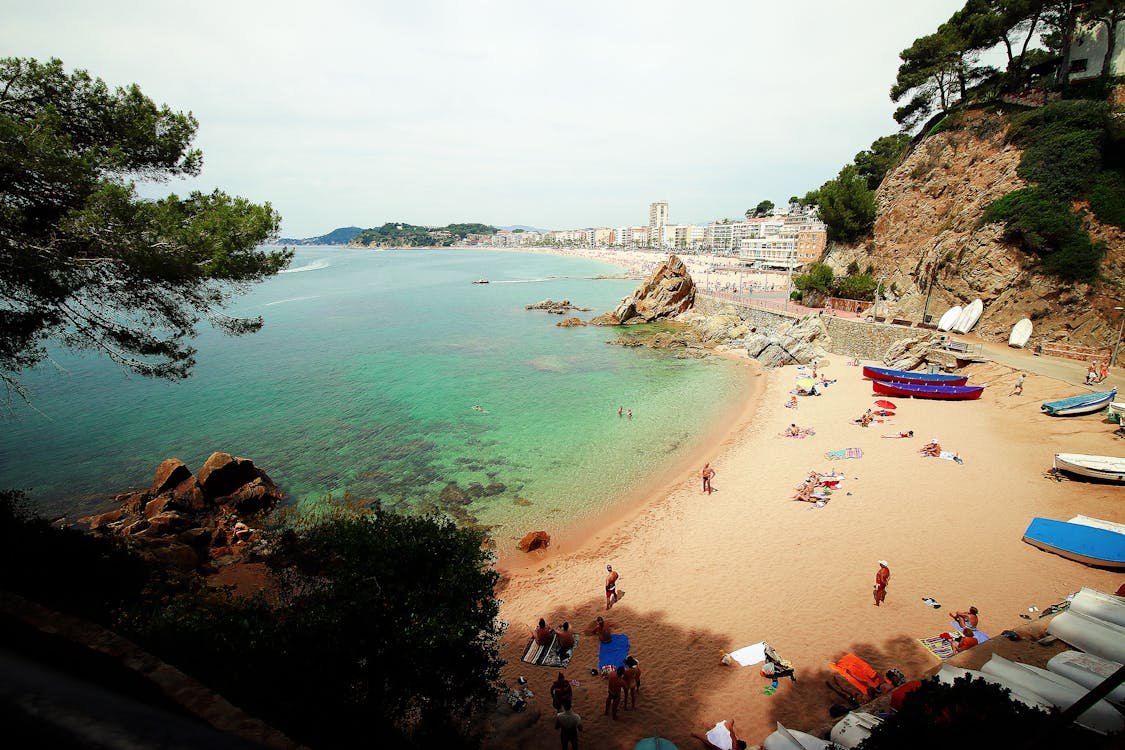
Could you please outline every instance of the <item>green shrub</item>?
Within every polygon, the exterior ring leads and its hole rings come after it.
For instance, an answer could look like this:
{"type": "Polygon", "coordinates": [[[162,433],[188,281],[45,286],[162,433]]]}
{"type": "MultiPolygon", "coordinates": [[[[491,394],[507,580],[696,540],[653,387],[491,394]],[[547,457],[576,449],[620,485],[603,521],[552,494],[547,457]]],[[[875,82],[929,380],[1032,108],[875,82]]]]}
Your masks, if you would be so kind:
{"type": "Polygon", "coordinates": [[[1105,250],[1104,245],[1093,243],[1084,228],[1080,217],[1073,213],[1069,205],[1041,188],[1035,187],[1015,191],[993,203],[986,211],[982,222],[1001,222],[1005,224],[1004,236],[1006,240],[1019,244],[1027,251],[1039,256],[1042,269],[1067,281],[1091,282],[1098,278],[1101,259],[1105,250]]]}
{"type": "Polygon", "coordinates": [[[1090,192],[1089,199],[1091,208],[1099,221],[1125,229],[1125,176],[1120,171],[1108,170],[1098,175],[1090,192]]]}
{"type": "Polygon", "coordinates": [[[875,291],[878,285],[875,279],[868,273],[850,275],[837,280],[833,284],[833,292],[835,296],[851,299],[870,301],[874,299],[875,291]]]}
{"type": "Polygon", "coordinates": [[[793,277],[793,284],[801,291],[815,290],[824,293],[829,293],[832,283],[834,274],[830,266],[822,263],[814,263],[807,273],[793,277]]]}
{"type": "Polygon", "coordinates": [[[1101,167],[1101,145],[1105,131],[1085,130],[1076,130],[1065,132],[1052,132],[1049,136],[1036,138],[1034,142],[1025,149],[1017,173],[1029,182],[1038,184],[1052,194],[1062,198],[1079,198],[1089,190],[1101,167]]]}

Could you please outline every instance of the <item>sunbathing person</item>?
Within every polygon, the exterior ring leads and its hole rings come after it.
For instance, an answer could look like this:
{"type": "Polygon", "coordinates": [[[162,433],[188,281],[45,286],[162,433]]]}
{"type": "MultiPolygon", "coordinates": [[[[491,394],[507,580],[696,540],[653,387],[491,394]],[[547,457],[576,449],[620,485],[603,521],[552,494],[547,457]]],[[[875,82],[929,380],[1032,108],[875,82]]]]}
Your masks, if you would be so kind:
{"type": "Polygon", "coordinates": [[[894,439],[901,438],[913,438],[913,429],[905,432],[900,432],[896,434],[885,434],[880,437],[886,438],[890,438],[894,439]]]}
{"type": "Polygon", "coordinates": [[[797,501],[810,502],[816,502],[816,498],[812,496],[817,487],[817,482],[810,480],[801,485],[793,499],[797,501]]]}
{"type": "Polygon", "coordinates": [[[556,633],[552,628],[548,627],[544,619],[540,618],[538,622],[538,627],[532,629],[532,635],[539,646],[549,646],[556,633]]]}
{"type": "Polygon", "coordinates": [[[928,443],[920,449],[921,455],[931,457],[939,457],[942,451],[941,444],[934,438],[932,441],[928,443]]]}
{"type": "MultiPolygon", "coordinates": [[[[733,720],[726,720],[724,725],[730,737],[730,747],[736,750],[744,750],[748,747],[746,742],[738,738],[735,732],[733,720]]],[[[703,747],[709,750],[721,750],[720,746],[714,744],[704,736],[692,732],[691,736],[699,741],[703,747]]]]}
{"type": "Polygon", "coordinates": [[[609,643],[612,638],[612,628],[615,626],[614,623],[607,622],[599,615],[594,622],[584,633],[588,635],[597,635],[601,643],[609,643]]]}
{"type": "Polygon", "coordinates": [[[794,423],[786,429],[785,435],[789,437],[798,437],[801,435],[801,431],[799,427],[794,423]]]}

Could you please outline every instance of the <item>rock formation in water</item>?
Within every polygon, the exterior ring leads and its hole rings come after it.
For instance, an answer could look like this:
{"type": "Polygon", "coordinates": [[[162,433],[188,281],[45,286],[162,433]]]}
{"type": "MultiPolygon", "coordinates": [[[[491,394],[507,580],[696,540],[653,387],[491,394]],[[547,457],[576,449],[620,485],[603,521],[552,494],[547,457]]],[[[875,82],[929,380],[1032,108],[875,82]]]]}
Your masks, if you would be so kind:
{"type": "Polygon", "coordinates": [[[695,286],[685,265],[677,256],[673,255],[664,263],[612,312],[595,317],[589,324],[614,326],[646,323],[673,318],[691,309],[695,300],[695,286]]]}
{"type": "Polygon", "coordinates": [[[167,459],[157,468],[152,485],[146,490],[117,495],[118,509],[82,520],[95,532],[120,534],[133,542],[142,556],[163,567],[189,571],[231,561],[255,542],[257,533],[247,527],[242,520],[273,509],[285,496],[268,475],[249,460],[217,452],[210,456],[195,476],[180,459],[167,459]]]}
{"type": "Polygon", "coordinates": [[[531,310],[544,310],[548,313],[562,315],[571,310],[582,312],[588,312],[590,308],[581,308],[573,306],[569,299],[558,301],[548,299],[537,303],[526,305],[524,309],[531,310]]]}

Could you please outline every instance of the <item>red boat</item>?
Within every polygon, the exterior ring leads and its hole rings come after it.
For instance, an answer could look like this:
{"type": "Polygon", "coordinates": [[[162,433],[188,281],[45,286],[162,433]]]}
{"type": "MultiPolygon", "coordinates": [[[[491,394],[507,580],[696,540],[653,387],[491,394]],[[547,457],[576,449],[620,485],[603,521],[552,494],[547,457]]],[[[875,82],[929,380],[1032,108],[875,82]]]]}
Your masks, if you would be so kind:
{"type": "Polygon", "coordinates": [[[875,380],[872,384],[874,393],[893,396],[908,396],[916,398],[951,400],[971,400],[980,398],[985,386],[947,385],[923,385],[904,383],[894,383],[875,380]]]}
{"type": "Polygon", "coordinates": [[[870,366],[865,366],[862,371],[863,377],[876,381],[914,384],[921,385],[964,386],[967,382],[967,376],[936,373],[937,374],[920,373],[882,368],[870,366]]]}

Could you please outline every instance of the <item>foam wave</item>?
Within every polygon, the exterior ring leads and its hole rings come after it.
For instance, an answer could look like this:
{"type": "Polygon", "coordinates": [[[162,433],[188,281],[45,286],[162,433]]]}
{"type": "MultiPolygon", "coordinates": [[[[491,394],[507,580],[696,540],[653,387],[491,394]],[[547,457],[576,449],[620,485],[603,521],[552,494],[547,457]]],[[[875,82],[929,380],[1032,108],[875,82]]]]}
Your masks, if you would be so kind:
{"type": "Polygon", "coordinates": [[[555,280],[561,277],[554,276],[548,277],[531,279],[509,280],[503,280],[490,282],[496,284],[511,284],[534,283],[538,283],[555,280]]]}
{"type": "Polygon", "coordinates": [[[323,269],[329,267],[330,263],[327,259],[318,259],[306,265],[293,268],[289,268],[279,271],[279,273],[295,273],[311,271],[323,269]]]}
{"type": "Polygon", "coordinates": [[[286,303],[319,298],[318,297],[322,295],[313,295],[309,296],[303,296],[279,300],[267,303],[263,306],[272,306],[286,303]]]}

